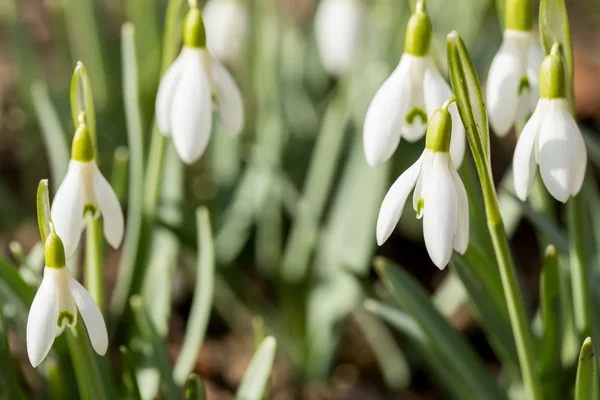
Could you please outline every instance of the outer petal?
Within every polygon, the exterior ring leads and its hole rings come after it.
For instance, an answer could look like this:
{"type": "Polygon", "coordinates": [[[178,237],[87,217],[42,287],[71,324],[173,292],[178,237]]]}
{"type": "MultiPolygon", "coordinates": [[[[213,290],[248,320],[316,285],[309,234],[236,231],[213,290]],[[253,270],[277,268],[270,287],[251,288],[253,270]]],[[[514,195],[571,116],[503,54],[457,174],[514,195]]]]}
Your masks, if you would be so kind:
{"type": "Polygon", "coordinates": [[[587,166],[587,152],[585,143],[581,132],[574,119],[571,116],[568,123],[571,136],[571,150],[575,156],[574,163],[574,171],[572,172],[571,185],[571,196],[577,195],[581,189],[584,179],[587,166]]]}
{"type": "Polygon", "coordinates": [[[159,129],[164,135],[171,135],[171,130],[170,122],[169,118],[174,94],[183,69],[184,61],[187,55],[186,51],[184,49],[169,68],[161,80],[156,99],[156,122],[159,129]]]}
{"type": "Polygon", "coordinates": [[[450,169],[457,196],[458,211],[457,218],[457,225],[453,243],[454,249],[461,254],[465,253],[469,244],[469,211],[468,200],[466,190],[462,181],[456,170],[450,166],[450,169]]]}
{"type": "Polygon", "coordinates": [[[85,323],[90,339],[93,348],[98,354],[103,355],[106,353],[108,345],[108,336],[106,326],[102,315],[97,305],[84,287],[71,276],[69,276],[69,286],[74,300],[85,323]]]}
{"type": "Polygon", "coordinates": [[[229,133],[236,135],[242,132],[244,124],[244,109],[242,97],[239,89],[234,79],[224,66],[217,60],[213,58],[211,63],[213,84],[214,90],[217,100],[221,122],[229,133]]]}
{"type": "Polygon", "coordinates": [[[37,367],[46,357],[55,339],[55,332],[58,314],[58,296],[57,289],[52,278],[52,272],[45,268],[44,273],[44,277],[31,306],[27,323],[27,350],[30,361],[33,367],[37,367]]]}
{"type": "Polygon", "coordinates": [[[427,250],[434,264],[440,269],[444,269],[448,263],[452,253],[455,233],[457,229],[458,211],[458,201],[455,186],[450,169],[451,160],[448,154],[436,153],[429,180],[425,183],[424,192],[424,238],[427,250]]]}
{"type": "Polygon", "coordinates": [[[114,191],[102,174],[94,162],[94,171],[93,184],[97,203],[103,218],[104,234],[111,247],[118,248],[122,241],[124,233],[124,216],[118,199],[114,191]]]}
{"type": "Polygon", "coordinates": [[[549,106],[541,125],[538,139],[540,172],[545,186],[553,197],[563,203],[567,201],[572,191],[573,179],[576,175],[577,167],[578,148],[571,131],[572,127],[571,122],[572,118],[565,99],[554,99],[549,101],[549,106]]]}
{"type": "Polygon", "coordinates": [[[234,0],[211,0],[206,3],[202,13],[207,35],[206,34],[208,48],[217,58],[226,63],[232,63],[238,60],[246,43],[248,34],[248,21],[247,8],[244,3],[234,0]]]}
{"type": "Polygon", "coordinates": [[[389,237],[400,219],[404,205],[411,191],[415,186],[421,167],[423,155],[418,160],[401,175],[392,186],[386,195],[383,201],[379,212],[376,235],[378,245],[382,245],[389,237]]]}
{"type": "Polygon", "coordinates": [[[366,114],[363,135],[363,143],[366,160],[370,166],[376,166],[381,164],[391,157],[395,151],[399,143],[408,105],[409,82],[408,71],[410,61],[403,56],[397,68],[379,89],[372,101],[366,114]]]}
{"type": "Polygon", "coordinates": [[[548,106],[547,100],[541,99],[535,111],[525,126],[519,138],[514,152],[513,165],[513,175],[515,191],[518,198],[524,202],[530,193],[536,174],[536,144],[541,123],[548,106]]]}
{"type": "Polygon", "coordinates": [[[424,76],[427,64],[432,62],[426,58],[413,56],[405,53],[402,58],[407,60],[408,66],[409,85],[407,114],[404,119],[402,129],[402,137],[411,142],[415,142],[419,140],[425,135],[427,126],[427,115],[413,118],[410,124],[406,117],[412,112],[416,110],[422,111],[422,113],[427,114],[425,102],[424,83],[424,76]]]}
{"type": "Polygon", "coordinates": [[[211,89],[203,57],[208,57],[204,50],[187,48],[182,50],[189,53],[185,59],[185,63],[182,67],[181,76],[174,95],[170,118],[174,146],[181,159],[186,163],[190,164],[199,159],[206,149],[210,136],[212,125],[212,112],[211,89]]]}
{"type": "Polygon", "coordinates": [[[420,171],[415,188],[413,195],[413,207],[416,213],[418,219],[422,218],[424,209],[423,211],[422,205],[419,210],[419,201],[424,197],[423,190],[423,182],[427,182],[429,179],[429,173],[431,170],[435,156],[433,152],[426,149],[421,157],[423,158],[420,171]]]}
{"type": "Polygon", "coordinates": [[[459,169],[463,162],[466,146],[466,134],[463,122],[460,117],[456,103],[452,103],[448,109],[452,118],[452,131],[450,147],[450,153],[453,164],[456,169],[459,169]]]}
{"type": "Polygon", "coordinates": [[[532,110],[536,108],[537,103],[539,99],[539,73],[541,64],[544,58],[544,53],[538,41],[532,40],[528,50],[527,69],[527,75],[530,86],[530,106],[532,110]]]}
{"type": "Polygon", "coordinates": [[[62,240],[65,248],[66,257],[71,257],[76,251],[84,224],[83,218],[84,200],[84,191],[82,175],[85,164],[77,161],[70,160],[68,171],[55,196],[53,202],[51,209],[51,216],[58,235],[62,240]]]}

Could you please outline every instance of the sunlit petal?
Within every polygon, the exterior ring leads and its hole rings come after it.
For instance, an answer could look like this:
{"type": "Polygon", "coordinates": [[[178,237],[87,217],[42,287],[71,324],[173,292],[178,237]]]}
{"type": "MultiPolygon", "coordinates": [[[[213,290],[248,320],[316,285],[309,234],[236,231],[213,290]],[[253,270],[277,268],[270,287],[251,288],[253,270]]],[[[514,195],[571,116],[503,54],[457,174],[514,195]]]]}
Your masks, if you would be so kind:
{"type": "Polygon", "coordinates": [[[453,246],[456,251],[461,254],[465,253],[469,244],[469,210],[467,193],[463,183],[455,168],[450,167],[450,169],[457,197],[458,210],[456,231],[453,242],[453,246]]]}
{"type": "Polygon", "coordinates": [[[108,335],[104,319],[96,303],[83,286],[70,275],[69,280],[70,289],[74,300],[85,323],[92,346],[98,354],[103,355],[106,353],[108,346],[108,335]]]}
{"type": "Polygon", "coordinates": [[[93,182],[96,199],[99,208],[102,215],[103,221],[104,234],[109,244],[115,249],[119,247],[122,241],[124,233],[124,216],[118,199],[114,191],[102,174],[94,162],[94,173],[93,182]]]}
{"type": "Polygon", "coordinates": [[[221,122],[228,132],[234,135],[240,134],[244,125],[244,109],[242,97],[239,89],[235,81],[227,69],[217,60],[213,59],[211,63],[212,71],[213,86],[217,101],[221,122]]]}
{"type": "Polygon", "coordinates": [[[156,122],[160,132],[166,135],[170,135],[171,133],[170,119],[169,118],[174,94],[185,62],[184,60],[188,54],[184,49],[169,68],[161,80],[156,99],[156,122]]]}
{"type": "Polygon", "coordinates": [[[537,165],[536,164],[536,157],[535,153],[537,150],[535,146],[543,117],[547,108],[547,100],[541,100],[536,110],[523,129],[519,138],[514,152],[513,163],[513,176],[515,191],[518,198],[525,201],[531,190],[536,174],[537,165]]]}
{"type": "Polygon", "coordinates": [[[66,256],[71,257],[75,252],[79,243],[82,230],[84,226],[83,216],[84,200],[83,170],[86,164],[76,161],[70,160],[68,171],[54,198],[51,209],[51,216],[58,236],[62,239],[65,249],[66,256]]]}
{"type": "Polygon", "coordinates": [[[27,350],[30,361],[33,367],[37,367],[45,358],[50,350],[55,338],[55,331],[58,314],[58,295],[56,287],[53,280],[52,270],[45,268],[44,273],[44,277],[31,306],[27,323],[27,350]]]}

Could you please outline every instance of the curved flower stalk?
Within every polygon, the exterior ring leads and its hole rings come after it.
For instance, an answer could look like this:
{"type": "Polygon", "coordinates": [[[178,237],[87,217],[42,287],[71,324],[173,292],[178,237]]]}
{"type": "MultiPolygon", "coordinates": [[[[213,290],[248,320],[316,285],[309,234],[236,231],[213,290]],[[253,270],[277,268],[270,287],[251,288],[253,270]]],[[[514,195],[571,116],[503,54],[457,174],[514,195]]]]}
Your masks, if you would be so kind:
{"type": "Polygon", "coordinates": [[[538,163],[542,179],[547,189],[554,198],[564,203],[572,196],[576,195],[581,189],[585,174],[587,162],[587,152],[582,135],[571,113],[566,95],[565,78],[565,68],[559,54],[560,50],[558,44],[554,44],[550,55],[545,58],[540,69],[540,98],[534,113],[525,126],[518,141],[513,158],[513,170],[515,191],[520,200],[525,200],[530,193],[536,173],[538,163]]]}
{"type": "Polygon", "coordinates": [[[43,279],[32,303],[27,322],[27,350],[29,359],[33,367],[37,367],[45,358],[49,352],[56,337],[60,335],[66,327],[74,327],[77,322],[78,309],[81,314],[89,335],[92,346],[97,353],[104,356],[108,346],[108,336],[106,326],[102,315],[97,305],[83,286],[73,278],[65,265],[65,253],[62,241],[55,232],[51,231],[45,242],[45,265],[43,279]]]}
{"type": "Polygon", "coordinates": [[[119,247],[122,241],[124,232],[124,219],[120,204],[114,191],[99,169],[94,158],[94,151],[89,132],[82,115],[80,123],[73,140],[71,159],[66,176],[58,189],[51,208],[51,215],[55,225],[57,234],[63,239],[67,257],[71,257],[76,251],[83,230],[89,221],[103,217],[104,235],[110,245],[115,249],[119,247]]]}
{"type": "Polygon", "coordinates": [[[334,76],[341,77],[347,74],[357,57],[359,51],[365,23],[366,10],[362,0],[322,0],[317,8],[315,16],[315,31],[317,47],[320,58],[326,71],[334,76]]]}
{"type": "Polygon", "coordinates": [[[213,96],[214,95],[222,124],[232,134],[240,134],[244,124],[244,111],[241,93],[233,78],[223,65],[207,51],[205,29],[201,13],[196,5],[192,5],[185,19],[184,36],[184,45],[180,54],[168,70],[161,81],[156,100],[156,122],[161,133],[167,136],[171,135],[177,153],[185,163],[190,164],[198,160],[204,152],[208,144],[212,128],[213,96]]]}
{"type": "Polygon", "coordinates": [[[504,137],[514,125],[516,121],[527,118],[533,111],[539,98],[539,69],[544,56],[532,30],[533,18],[533,11],[531,0],[507,0],[506,28],[503,34],[503,42],[490,67],[486,90],[486,99],[490,123],[497,136],[504,137]]]}
{"type": "MultiPolygon", "coordinates": [[[[370,166],[380,165],[392,156],[402,138],[414,143],[425,135],[428,118],[453,95],[450,87],[438,70],[431,57],[427,55],[431,39],[432,29],[430,21],[423,8],[424,3],[420,2],[415,13],[410,18],[406,33],[405,51],[397,67],[379,89],[372,101],[366,115],[363,134],[363,142],[366,159],[370,166]]],[[[456,104],[452,103],[449,109],[453,121],[450,154],[455,167],[459,168],[464,157],[465,145],[465,131],[456,104]]]]}
{"type": "Polygon", "coordinates": [[[453,164],[449,153],[452,124],[451,114],[447,111],[448,103],[444,107],[435,111],[429,123],[425,150],[419,159],[397,179],[386,195],[380,209],[377,225],[377,241],[380,246],[388,239],[400,219],[402,211],[410,193],[414,187],[413,206],[417,214],[417,218],[423,218],[424,238],[427,250],[432,261],[439,269],[444,269],[449,262],[453,249],[462,254],[466,251],[469,241],[469,221],[468,200],[465,188],[453,164]]]}
{"type": "Polygon", "coordinates": [[[249,30],[248,12],[246,3],[242,0],[209,0],[204,7],[203,12],[207,35],[207,46],[212,54],[218,59],[223,62],[232,64],[238,61],[243,52],[244,47],[247,41],[249,30]]]}

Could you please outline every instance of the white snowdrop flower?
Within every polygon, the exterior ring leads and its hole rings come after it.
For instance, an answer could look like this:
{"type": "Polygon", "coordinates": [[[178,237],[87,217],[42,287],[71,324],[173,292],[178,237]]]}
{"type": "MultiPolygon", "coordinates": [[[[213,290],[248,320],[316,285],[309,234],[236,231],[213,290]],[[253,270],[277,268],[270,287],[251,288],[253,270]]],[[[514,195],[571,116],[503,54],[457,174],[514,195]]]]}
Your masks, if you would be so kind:
{"type": "Polygon", "coordinates": [[[545,58],[540,69],[540,99],[533,114],[525,126],[518,140],[513,159],[513,171],[515,190],[518,197],[524,201],[530,193],[536,174],[538,163],[543,182],[547,189],[554,198],[564,203],[572,196],[576,195],[581,189],[587,165],[587,152],[582,135],[570,111],[565,89],[565,69],[559,54],[559,45],[555,44],[550,55],[545,58]]]}
{"type": "Polygon", "coordinates": [[[356,59],[359,52],[365,23],[366,8],[361,0],[322,0],[317,8],[314,21],[317,49],[324,67],[328,73],[338,77],[346,75],[356,59]]]}
{"type": "Polygon", "coordinates": [[[248,37],[249,31],[248,11],[245,2],[241,0],[209,0],[204,7],[203,12],[207,35],[207,46],[210,51],[216,58],[225,63],[233,63],[237,62],[242,54],[248,37]]]}
{"type": "Polygon", "coordinates": [[[26,337],[28,357],[33,367],[37,367],[45,358],[49,352],[56,337],[60,335],[66,327],[74,327],[77,322],[78,309],[81,314],[89,335],[92,346],[97,353],[101,355],[106,353],[108,345],[108,335],[104,319],[97,305],[83,286],[73,278],[65,265],[65,254],[63,245],[56,232],[51,232],[45,240],[45,266],[43,279],[34,299],[28,316],[26,337]]]}
{"type": "Polygon", "coordinates": [[[82,231],[88,222],[101,216],[103,220],[104,235],[110,245],[115,249],[119,247],[122,241],[124,232],[124,219],[122,210],[115,192],[100,171],[94,158],[94,150],[89,132],[82,118],[73,140],[71,159],[66,176],[59,187],[51,207],[51,216],[58,234],[64,242],[67,257],[71,257],[75,252],[79,243],[82,231]]]}
{"type": "Polygon", "coordinates": [[[212,128],[213,94],[223,127],[232,134],[240,134],[244,124],[244,110],[241,94],[233,78],[223,65],[207,51],[204,27],[200,10],[194,6],[189,11],[186,17],[184,31],[184,45],[180,54],[163,77],[158,91],[156,103],[156,119],[157,125],[162,134],[172,136],[175,149],[182,160],[188,164],[195,162],[202,156],[208,144],[212,128]]]}
{"type": "MultiPolygon", "coordinates": [[[[392,156],[402,138],[414,143],[425,135],[428,118],[453,95],[450,87],[438,70],[430,56],[427,55],[432,33],[431,24],[420,3],[416,13],[410,18],[406,33],[405,51],[397,67],[379,89],[372,101],[366,114],[363,133],[363,143],[366,160],[372,166],[380,165],[392,156]]],[[[465,153],[465,131],[455,103],[448,108],[453,118],[452,138],[450,146],[451,158],[456,168],[460,167],[465,153]]]]}
{"type": "Polygon", "coordinates": [[[506,6],[506,28],[503,35],[503,42],[492,63],[489,70],[486,90],[486,100],[490,123],[497,136],[504,137],[514,125],[516,121],[529,117],[535,108],[539,97],[539,69],[544,56],[540,46],[537,42],[532,30],[533,18],[533,12],[531,0],[508,0],[506,6]]]}
{"type": "Polygon", "coordinates": [[[413,198],[413,206],[417,214],[417,218],[423,218],[424,241],[430,258],[438,268],[443,269],[449,262],[453,249],[462,254],[466,251],[469,241],[469,214],[466,190],[454,166],[449,153],[453,126],[451,114],[445,108],[436,110],[429,122],[426,141],[426,147],[420,158],[397,179],[384,198],[379,212],[376,235],[378,244],[382,245],[389,237],[397,225],[410,192],[414,189],[413,198]]]}

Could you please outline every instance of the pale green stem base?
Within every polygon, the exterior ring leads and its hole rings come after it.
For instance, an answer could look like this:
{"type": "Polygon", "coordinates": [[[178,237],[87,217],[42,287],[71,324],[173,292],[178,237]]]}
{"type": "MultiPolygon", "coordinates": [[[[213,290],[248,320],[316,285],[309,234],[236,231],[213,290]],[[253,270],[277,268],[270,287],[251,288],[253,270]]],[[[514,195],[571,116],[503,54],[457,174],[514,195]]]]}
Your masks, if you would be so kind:
{"type": "Polygon", "coordinates": [[[88,223],[86,230],[85,274],[84,277],[84,283],[86,288],[103,313],[105,308],[104,295],[104,281],[103,258],[103,248],[104,244],[102,222],[99,218],[88,223]]]}

